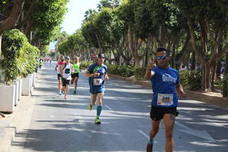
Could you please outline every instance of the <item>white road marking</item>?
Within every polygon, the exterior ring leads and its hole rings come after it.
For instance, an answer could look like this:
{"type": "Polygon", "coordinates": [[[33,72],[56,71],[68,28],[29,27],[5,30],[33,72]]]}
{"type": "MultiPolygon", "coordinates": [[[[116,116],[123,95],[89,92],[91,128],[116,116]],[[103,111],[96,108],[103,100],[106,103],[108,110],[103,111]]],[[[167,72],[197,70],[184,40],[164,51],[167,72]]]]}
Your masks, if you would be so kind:
{"type": "Polygon", "coordinates": [[[147,139],[149,140],[149,136],[141,130],[139,129],[138,128],[138,132],[142,135],[147,139]]]}
{"type": "Polygon", "coordinates": [[[107,105],[105,105],[106,108],[110,110],[112,110],[112,108],[107,105]]]}

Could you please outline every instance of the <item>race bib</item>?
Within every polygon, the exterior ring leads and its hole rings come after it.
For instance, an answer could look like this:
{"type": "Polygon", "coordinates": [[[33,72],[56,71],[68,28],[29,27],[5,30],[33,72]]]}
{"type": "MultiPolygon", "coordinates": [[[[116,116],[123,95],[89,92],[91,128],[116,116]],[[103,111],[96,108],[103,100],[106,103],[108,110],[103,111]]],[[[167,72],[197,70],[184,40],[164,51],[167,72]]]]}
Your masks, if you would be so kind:
{"type": "Polygon", "coordinates": [[[94,86],[97,86],[102,85],[103,80],[100,78],[94,78],[93,83],[94,86]]]}
{"type": "Polygon", "coordinates": [[[163,105],[168,106],[173,105],[173,94],[162,94],[158,93],[157,104],[158,105],[163,105]]]}
{"type": "Polygon", "coordinates": [[[69,74],[70,73],[70,69],[68,68],[66,69],[65,70],[65,74],[69,74]]]}

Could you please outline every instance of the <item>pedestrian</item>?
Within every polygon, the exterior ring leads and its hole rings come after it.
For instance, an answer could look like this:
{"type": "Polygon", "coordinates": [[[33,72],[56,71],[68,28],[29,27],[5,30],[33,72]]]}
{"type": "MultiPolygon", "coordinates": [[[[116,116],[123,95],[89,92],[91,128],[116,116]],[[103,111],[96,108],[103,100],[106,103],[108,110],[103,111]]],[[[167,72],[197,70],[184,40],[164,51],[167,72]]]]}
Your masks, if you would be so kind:
{"type": "Polygon", "coordinates": [[[64,99],[67,99],[68,89],[69,91],[69,86],[71,79],[71,74],[73,70],[73,68],[70,62],[70,58],[71,57],[67,56],[65,58],[65,64],[61,66],[61,71],[62,81],[62,85],[63,89],[62,89],[64,92],[64,99]]]}
{"type": "Polygon", "coordinates": [[[55,71],[57,72],[57,76],[58,84],[59,95],[62,95],[62,78],[60,70],[61,70],[61,66],[65,64],[64,57],[65,56],[61,55],[58,57],[58,60],[55,67],[55,71]]]}
{"type": "Polygon", "coordinates": [[[77,89],[77,85],[79,77],[80,69],[80,58],[79,57],[75,57],[73,62],[74,62],[72,66],[73,66],[72,78],[71,83],[71,84],[75,84],[74,85],[75,90],[74,88],[74,94],[76,94],[77,89]]]}
{"type": "Polygon", "coordinates": [[[150,137],[149,141],[147,145],[147,152],[153,152],[153,145],[154,139],[159,130],[160,121],[163,119],[165,130],[166,143],[165,144],[165,152],[172,152],[174,143],[173,142],[173,130],[175,122],[175,118],[178,114],[177,107],[178,103],[178,99],[177,92],[181,96],[186,96],[182,86],[180,82],[179,74],[177,70],[169,67],[169,62],[170,58],[168,52],[165,48],[158,48],[156,52],[156,57],[155,62],[151,61],[146,68],[145,79],[150,79],[152,86],[153,93],[150,113],[151,123],[150,137]]]}
{"type": "Polygon", "coordinates": [[[85,76],[89,77],[89,82],[91,97],[91,101],[88,107],[89,107],[89,110],[92,110],[93,107],[96,103],[97,107],[97,112],[95,122],[95,124],[99,124],[101,123],[100,116],[102,109],[103,100],[105,89],[105,80],[109,80],[108,74],[107,71],[107,67],[104,63],[105,58],[104,54],[98,54],[98,57],[95,63],[90,65],[85,75],[85,76]]]}

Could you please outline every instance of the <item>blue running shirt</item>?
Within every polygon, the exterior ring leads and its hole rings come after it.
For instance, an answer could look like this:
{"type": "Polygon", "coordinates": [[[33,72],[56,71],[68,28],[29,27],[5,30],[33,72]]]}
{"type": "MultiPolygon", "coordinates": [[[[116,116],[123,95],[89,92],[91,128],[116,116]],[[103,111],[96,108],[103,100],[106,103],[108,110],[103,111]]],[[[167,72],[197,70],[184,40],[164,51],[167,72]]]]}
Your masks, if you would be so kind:
{"type": "Polygon", "coordinates": [[[176,70],[170,67],[165,69],[157,67],[156,67],[151,70],[155,72],[155,75],[151,77],[152,88],[153,92],[152,103],[153,106],[172,107],[176,107],[178,103],[178,99],[176,91],[176,84],[177,86],[180,82],[179,77],[179,72],[176,70]]]}
{"type": "Polygon", "coordinates": [[[90,93],[94,94],[99,93],[101,93],[105,91],[104,81],[105,79],[105,75],[107,72],[107,66],[105,65],[99,65],[96,63],[92,64],[91,64],[88,69],[88,73],[94,73],[96,72],[100,73],[100,76],[96,77],[89,77],[89,83],[90,89],[90,93]]]}

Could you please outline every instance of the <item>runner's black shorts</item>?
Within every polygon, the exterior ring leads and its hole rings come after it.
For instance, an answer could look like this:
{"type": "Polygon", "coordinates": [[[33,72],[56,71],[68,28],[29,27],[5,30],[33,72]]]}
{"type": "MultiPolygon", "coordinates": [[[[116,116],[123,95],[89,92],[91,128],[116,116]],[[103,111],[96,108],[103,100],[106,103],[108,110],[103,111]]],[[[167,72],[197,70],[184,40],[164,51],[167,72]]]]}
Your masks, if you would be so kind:
{"type": "Polygon", "coordinates": [[[70,80],[64,79],[66,78],[62,78],[62,86],[66,86],[70,84],[70,80]]]}
{"type": "Polygon", "coordinates": [[[71,76],[72,78],[79,77],[79,73],[75,73],[71,74],[71,76]]]}
{"type": "Polygon", "coordinates": [[[62,77],[61,74],[57,74],[57,79],[60,80],[61,80],[62,77]]]}
{"type": "Polygon", "coordinates": [[[177,107],[165,107],[151,106],[150,117],[152,120],[158,121],[162,119],[163,119],[164,114],[173,114],[174,116],[178,116],[179,112],[177,111],[177,107]]]}

